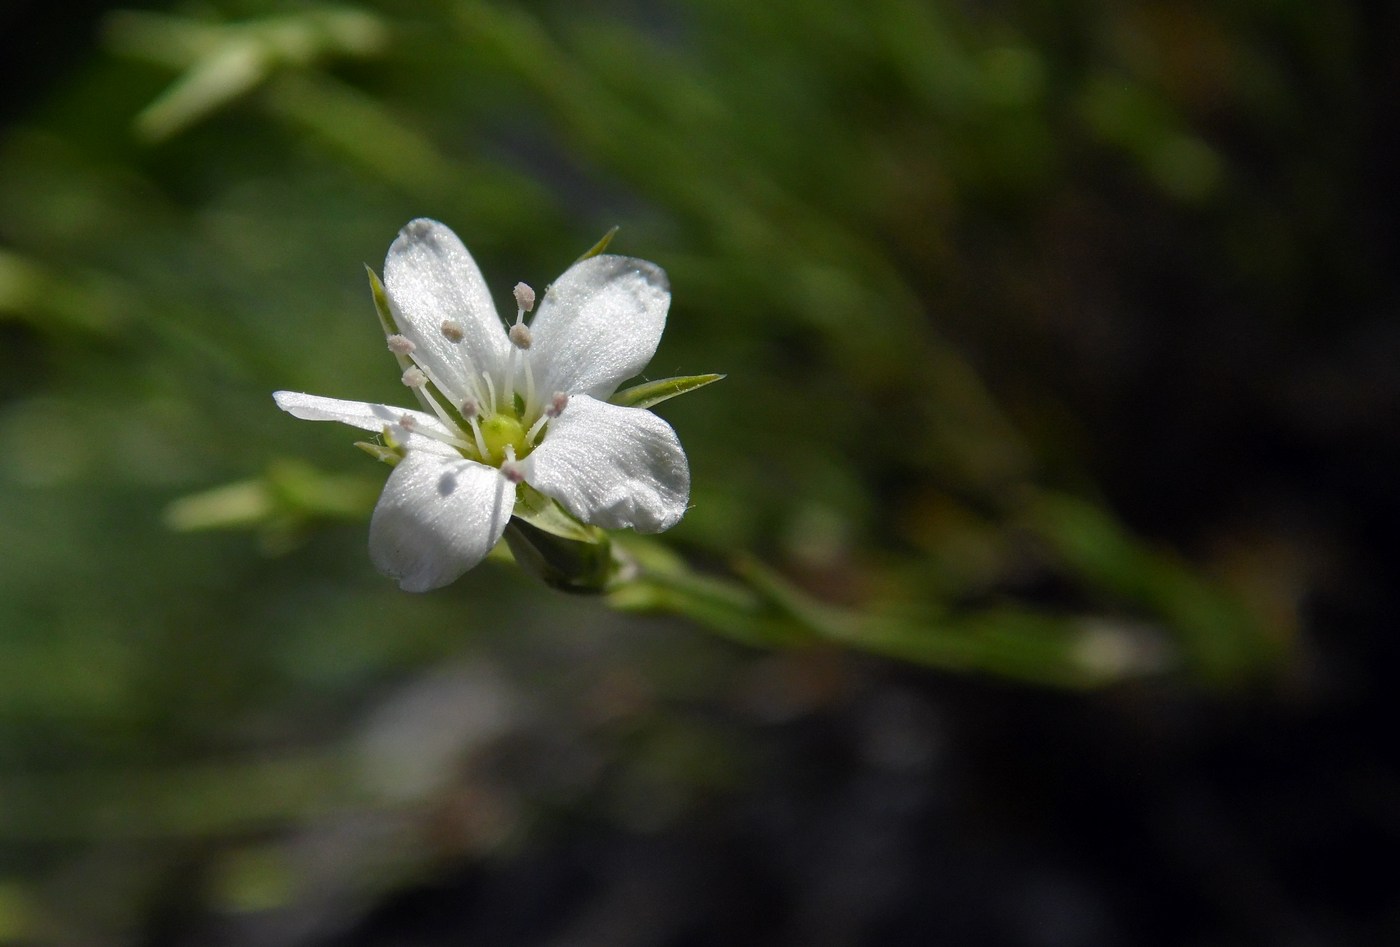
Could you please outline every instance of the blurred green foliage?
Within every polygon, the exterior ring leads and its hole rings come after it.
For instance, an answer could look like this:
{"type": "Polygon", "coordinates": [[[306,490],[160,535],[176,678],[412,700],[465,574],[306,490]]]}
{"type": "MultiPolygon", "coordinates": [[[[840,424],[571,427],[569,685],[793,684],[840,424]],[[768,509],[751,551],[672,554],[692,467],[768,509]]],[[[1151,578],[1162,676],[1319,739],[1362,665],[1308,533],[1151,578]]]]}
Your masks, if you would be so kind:
{"type": "MultiPolygon", "coordinates": [[[[360,263],[377,266],[397,228],[416,215],[438,216],[464,236],[501,302],[517,280],[543,284],[609,227],[622,225],[613,248],[663,264],[675,288],[670,325],[649,377],[725,371],[725,383],[662,406],[692,457],[695,507],[663,545],[634,544],[648,575],[611,604],[688,615],[734,638],[767,646],[827,642],[943,667],[1080,687],[1163,673],[1225,684],[1272,674],[1293,647],[1293,606],[1283,591],[1261,600],[1249,566],[1229,575],[1154,546],[1118,522],[1094,484],[1103,446],[1043,380],[1066,334],[1099,334],[1110,349],[1140,314],[1095,241],[1149,248],[1152,228],[1200,228],[1200,279],[1282,301],[1329,221],[1328,181],[1314,174],[1346,140],[1302,132],[1292,117],[1306,95],[1347,100],[1345,8],[1326,4],[956,4],[915,0],[626,3],[386,2],[353,6],[226,0],[103,19],[106,50],[36,100],[0,143],[0,772],[0,935],[63,939],[135,922],[151,877],[179,871],[199,842],[220,840],[208,899],[239,911],[296,899],[297,855],[265,841],[336,812],[398,812],[440,797],[445,781],[387,790],[354,763],[371,703],[444,662],[487,662],[537,705],[527,719],[589,747],[605,774],[559,798],[614,792],[625,818],[722,786],[733,770],[714,737],[667,702],[720,689],[754,654],[689,630],[616,617],[606,602],[560,597],[490,562],[441,595],[408,597],[371,572],[363,522],[385,474],[333,426],[299,424],[273,408],[276,387],[392,403],[400,390],[382,347],[360,263]],[[146,875],[61,913],[51,908],[137,853],[146,875]],[[611,682],[616,709],[564,726],[589,674],[611,682]],[[1230,147],[1283,144],[1267,180],[1241,173],[1230,147]],[[1296,217],[1284,221],[1278,190],[1291,188],[1296,217]]],[[[503,845],[527,829],[527,798],[476,786],[496,829],[457,825],[456,850],[503,845]]],[[[413,846],[387,827],[399,866],[342,883],[365,892],[417,869],[413,846]]]]}

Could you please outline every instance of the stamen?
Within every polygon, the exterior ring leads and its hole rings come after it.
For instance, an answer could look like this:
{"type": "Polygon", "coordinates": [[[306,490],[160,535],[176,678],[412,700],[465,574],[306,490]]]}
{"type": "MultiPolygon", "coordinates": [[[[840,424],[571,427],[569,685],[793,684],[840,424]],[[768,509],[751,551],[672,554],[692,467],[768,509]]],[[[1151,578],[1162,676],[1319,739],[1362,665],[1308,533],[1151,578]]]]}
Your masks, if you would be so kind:
{"type": "Polygon", "coordinates": [[[532,368],[531,360],[522,356],[526,383],[526,390],[525,401],[526,411],[525,416],[529,417],[537,410],[535,381],[532,368]]]}
{"type": "Polygon", "coordinates": [[[505,448],[506,458],[501,464],[499,469],[504,477],[513,484],[518,484],[524,481],[524,473],[516,459],[513,445],[507,444],[505,448]]]}
{"type": "Polygon", "coordinates": [[[421,436],[425,436],[439,442],[450,446],[460,451],[462,450],[471,451],[472,445],[463,439],[438,432],[431,429],[421,428],[413,432],[421,436]]]}
{"type": "Polygon", "coordinates": [[[458,449],[470,449],[470,445],[465,440],[428,428],[423,427],[417,418],[409,414],[403,414],[396,424],[405,432],[425,436],[458,449]]]}
{"type": "Polygon", "coordinates": [[[533,309],[535,304],[535,294],[532,288],[522,282],[514,286],[513,293],[518,305],[516,323],[510,327],[508,334],[510,340],[517,349],[524,350],[529,349],[532,343],[532,335],[529,327],[524,324],[524,315],[533,309]]]}
{"type": "Polygon", "coordinates": [[[556,392],[551,399],[551,403],[530,428],[527,434],[527,440],[533,443],[538,434],[548,421],[558,418],[567,406],[569,398],[567,394],[562,392],[556,392]]]}
{"type": "Polygon", "coordinates": [[[489,461],[489,457],[487,448],[477,415],[475,413],[466,419],[468,423],[473,435],[475,443],[480,459],[484,461],[489,461]]]}
{"type": "Polygon", "coordinates": [[[495,387],[492,379],[489,373],[484,373],[480,376],[485,382],[492,413],[499,413],[500,407],[496,397],[495,387]]]}
{"type": "Polygon", "coordinates": [[[458,405],[465,418],[470,405],[470,411],[478,415],[483,413],[483,405],[487,403],[482,390],[481,377],[470,372],[466,380],[465,399],[458,405]]]}
{"type": "Polygon", "coordinates": [[[449,429],[458,429],[456,424],[426,386],[415,390],[437,416],[442,423],[449,429]]]}
{"type": "MultiPolygon", "coordinates": [[[[409,372],[417,372],[429,382],[440,392],[447,396],[451,396],[451,392],[433,372],[426,365],[415,368],[411,368],[404,373],[404,383],[412,388],[426,408],[430,409],[448,428],[456,428],[457,424],[431,394],[431,390],[425,385],[411,385],[409,372]]],[[[474,393],[479,397],[479,388],[473,381],[469,381],[472,387],[477,389],[474,393]]]]}
{"type": "MultiPolygon", "coordinates": [[[[388,348],[397,355],[411,355],[416,349],[415,342],[402,335],[393,335],[388,337],[388,348]]],[[[453,320],[445,320],[440,327],[441,334],[452,343],[460,343],[464,338],[464,331],[460,324],[453,320]]],[[[440,379],[428,374],[428,379],[442,392],[449,395],[449,390],[441,383],[440,379]]],[[[475,374],[471,362],[462,353],[469,380],[475,374]]],[[[479,386],[473,379],[467,383],[476,390],[472,393],[480,400],[481,392],[479,386]]]]}
{"type": "Polygon", "coordinates": [[[424,387],[428,381],[428,376],[420,369],[416,367],[410,367],[401,375],[401,380],[404,385],[411,388],[420,389],[424,387]]]}
{"type": "MultiPolygon", "coordinates": [[[[416,350],[417,346],[412,340],[401,334],[393,334],[386,337],[387,346],[390,351],[399,356],[411,356],[416,350]]],[[[460,343],[464,338],[464,331],[458,322],[446,319],[440,327],[443,336],[453,343],[460,343]]],[[[448,391],[437,378],[427,375],[428,379],[444,393],[448,391]]],[[[407,380],[409,376],[405,373],[404,385],[421,390],[421,383],[411,383],[407,380]]],[[[469,359],[466,365],[469,376],[474,374],[469,359]]],[[[475,393],[480,396],[479,388],[475,393]]]]}
{"type": "Polygon", "coordinates": [[[514,384],[516,372],[516,362],[520,350],[512,348],[508,357],[510,361],[505,371],[504,386],[504,405],[509,410],[513,410],[515,397],[514,384]]]}
{"type": "MultiPolygon", "coordinates": [[[[446,411],[427,385],[422,385],[412,389],[427,409],[431,410],[449,431],[462,431],[460,423],[446,411]]],[[[406,420],[415,422],[416,428],[403,425],[405,430],[424,435],[462,451],[469,452],[473,451],[473,445],[465,439],[441,433],[431,428],[423,426],[412,417],[406,416],[406,420]]],[[[484,458],[485,453],[480,432],[475,430],[477,421],[472,417],[467,419],[474,430],[476,445],[479,455],[484,458]]],[[[425,372],[419,372],[441,392],[447,391],[436,378],[425,372]]],[[[464,411],[467,405],[475,406],[475,401],[469,397],[463,401],[464,411]]],[[[421,371],[416,368],[408,371],[421,371]]]]}

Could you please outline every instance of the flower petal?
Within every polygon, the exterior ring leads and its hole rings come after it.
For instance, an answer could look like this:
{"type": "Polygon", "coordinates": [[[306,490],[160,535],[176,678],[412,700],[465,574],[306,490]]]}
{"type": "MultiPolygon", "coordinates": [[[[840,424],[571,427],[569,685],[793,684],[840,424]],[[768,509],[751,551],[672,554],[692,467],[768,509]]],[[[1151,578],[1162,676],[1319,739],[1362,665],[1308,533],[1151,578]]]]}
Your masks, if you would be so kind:
{"type": "Polygon", "coordinates": [[[305,420],[340,422],[363,430],[379,433],[387,426],[394,428],[394,436],[409,448],[454,457],[460,456],[453,448],[431,437],[404,429],[402,423],[406,416],[412,418],[414,428],[444,436],[461,438],[461,434],[447,427],[437,417],[420,411],[379,404],[350,401],[287,391],[276,391],[273,396],[278,407],[297,418],[305,420]]]}
{"type": "Polygon", "coordinates": [[[462,242],[446,225],[422,217],[405,225],[387,253],[384,276],[385,288],[399,331],[416,345],[413,358],[443,386],[455,403],[467,396],[482,397],[473,387],[476,374],[488,372],[499,376],[510,350],[507,336],[480,270],[462,242]],[[461,341],[451,342],[443,333],[443,323],[451,321],[461,331],[461,341]]]}
{"type": "Polygon", "coordinates": [[[573,394],[562,414],[551,422],[545,441],[520,463],[527,482],[584,521],[605,528],[633,527],[640,532],[658,532],[674,526],[684,514],[689,500],[690,478],[688,463],[674,430],[665,421],[646,410],[612,405],[586,396],[573,394]]]}
{"type": "Polygon", "coordinates": [[[531,326],[532,345],[529,351],[538,390],[546,395],[556,391],[606,398],[624,381],[642,372],[654,354],[663,331],[670,302],[669,282],[663,270],[648,261],[602,254],[580,262],[569,268],[548,291],[531,326]]]}
{"type": "Polygon", "coordinates": [[[392,471],[371,519],[369,538],[370,558],[379,571],[397,579],[402,590],[419,593],[447,585],[482,560],[501,537],[515,503],[515,488],[494,468],[459,458],[453,459],[412,450],[392,471]]]}

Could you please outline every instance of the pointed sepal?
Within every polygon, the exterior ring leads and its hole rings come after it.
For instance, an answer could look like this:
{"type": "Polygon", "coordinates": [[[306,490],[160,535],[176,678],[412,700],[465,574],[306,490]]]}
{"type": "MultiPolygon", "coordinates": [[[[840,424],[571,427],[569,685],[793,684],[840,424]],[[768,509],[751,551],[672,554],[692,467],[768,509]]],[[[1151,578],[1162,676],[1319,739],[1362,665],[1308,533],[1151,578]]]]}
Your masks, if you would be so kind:
{"type": "MultiPolygon", "coordinates": [[[[386,290],[380,276],[366,263],[365,268],[370,284],[372,296],[377,314],[383,330],[386,336],[394,335],[399,331],[390,306],[386,290]]],[[[402,367],[406,367],[412,363],[404,356],[398,356],[402,367]]]]}
{"type": "Polygon", "coordinates": [[[362,450],[375,459],[392,467],[396,465],[403,459],[404,453],[403,449],[400,445],[394,444],[389,445],[365,441],[355,441],[354,446],[362,450]]]}
{"type": "Polygon", "coordinates": [[[620,226],[614,226],[604,234],[602,238],[576,260],[573,262],[576,264],[604,253],[611,242],[620,229],[620,226]]]}
{"type": "Polygon", "coordinates": [[[708,385],[725,378],[725,374],[712,373],[692,376],[678,376],[642,383],[617,392],[608,399],[610,403],[626,407],[648,408],[675,397],[708,385]]]}
{"type": "Polygon", "coordinates": [[[565,538],[537,527],[516,515],[507,526],[504,538],[516,563],[525,571],[551,587],[566,592],[582,594],[600,594],[609,590],[624,571],[622,561],[614,556],[612,545],[602,532],[596,541],[578,541],[565,538]]]}
{"type": "Polygon", "coordinates": [[[545,496],[526,483],[521,483],[517,489],[517,500],[513,515],[537,529],[570,541],[591,544],[608,544],[607,534],[601,529],[583,523],[550,498],[545,496]]]}

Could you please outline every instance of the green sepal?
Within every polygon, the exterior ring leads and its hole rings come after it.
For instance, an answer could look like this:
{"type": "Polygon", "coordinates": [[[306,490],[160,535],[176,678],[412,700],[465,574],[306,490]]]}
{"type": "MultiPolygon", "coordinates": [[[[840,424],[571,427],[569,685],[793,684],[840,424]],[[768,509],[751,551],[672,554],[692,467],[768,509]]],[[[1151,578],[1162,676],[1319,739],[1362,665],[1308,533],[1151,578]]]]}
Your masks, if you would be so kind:
{"type": "Polygon", "coordinates": [[[578,541],[567,539],[533,525],[517,515],[510,520],[504,532],[504,538],[516,563],[525,571],[551,587],[562,591],[581,594],[599,594],[608,590],[619,571],[620,565],[613,555],[611,545],[604,533],[596,541],[578,541]]]}
{"type": "Polygon", "coordinates": [[[607,590],[619,573],[620,565],[614,555],[608,534],[599,528],[582,523],[553,500],[523,482],[517,488],[517,498],[512,518],[506,528],[504,537],[514,559],[521,568],[551,587],[567,592],[597,594],[607,590]]]}
{"type": "MultiPolygon", "coordinates": [[[[380,278],[367,263],[365,267],[370,283],[372,296],[378,317],[386,336],[395,334],[399,331],[393,316],[385,288],[380,278]]],[[[406,356],[397,356],[406,369],[411,363],[406,356]]]]}
{"type": "MultiPolygon", "coordinates": [[[[366,263],[365,268],[370,282],[371,290],[377,315],[386,337],[399,332],[384,286],[379,276],[366,263]]],[[[415,387],[413,391],[422,408],[426,412],[432,413],[433,408],[425,390],[415,387]]],[[[394,352],[393,355],[401,371],[405,371],[414,364],[408,356],[394,352]]]]}
{"type": "Polygon", "coordinates": [[[382,430],[382,442],[376,442],[356,441],[354,445],[376,459],[391,466],[395,466],[406,454],[405,448],[393,436],[390,428],[387,424],[382,430]]]}
{"type": "Polygon", "coordinates": [[[394,466],[404,457],[403,449],[397,445],[388,445],[371,442],[357,441],[353,445],[362,450],[378,461],[394,466]]]}
{"type": "Polygon", "coordinates": [[[528,484],[522,483],[517,488],[517,501],[512,515],[540,530],[570,541],[591,544],[608,544],[607,535],[603,530],[583,523],[571,515],[556,502],[540,493],[528,484]]]}
{"type": "Polygon", "coordinates": [[[595,244],[575,261],[576,264],[595,256],[602,254],[607,248],[619,230],[620,226],[614,226],[595,244]]]}
{"type": "Polygon", "coordinates": [[[610,403],[627,407],[648,408],[679,395],[684,394],[725,378],[725,374],[711,373],[702,375],[684,376],[677,376],[639,384],[617,392],[608,399],[610,403]]]}

